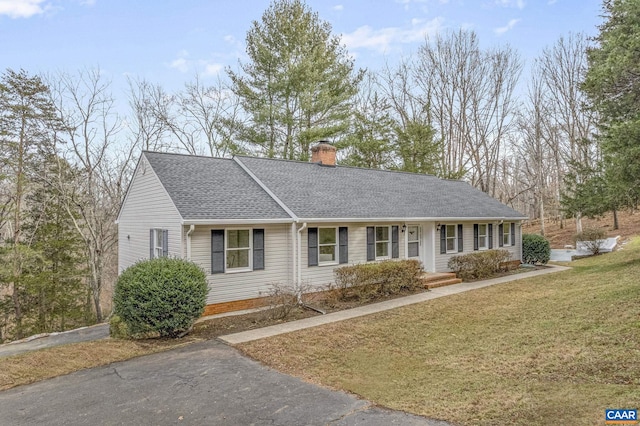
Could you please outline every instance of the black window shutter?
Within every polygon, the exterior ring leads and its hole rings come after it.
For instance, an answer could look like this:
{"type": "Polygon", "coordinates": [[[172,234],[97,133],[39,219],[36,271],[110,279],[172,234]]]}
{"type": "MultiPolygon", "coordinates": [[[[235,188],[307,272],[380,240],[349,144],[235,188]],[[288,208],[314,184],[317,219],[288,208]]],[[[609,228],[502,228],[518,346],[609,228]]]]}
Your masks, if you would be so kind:
{"type": "Polygon", "coordinates": [[[150,229],[150,257],[148,258],[153,259],[154,257],[154,252],[155,234],[154,229],[150,229]]]}
{"type": "Polygon", "coordinates": [[[479,226],[478,224],[474,224],[474,250],[478,250],[479,248],[479,226]]]}
{"type": "Polygon", "coordinates": [[[399,227],[397,226],[392,226],[392,258],[399,258],[399,227]]]}
{"type": "Polygon", "coordinates": [[[224,242],[224,230],[211,230],[211,274],[224,273],[225,269],[224,242]]]}
{"type": "Polygon", "coordinates": [[[446,225],[442,224],[440,230],[440,252],[441,254],[445,254],[447,250],[446,249],[446,225]]]}
{"type": "Polygon", "coordinates": [[[168,255],[168,229],[167,231],[166,229],[162,231],[163,235],[163,248],[162,246],[163,252],[163,257],[167,257],[168,255]]]}
{"type": "Polygon", "coordinates": [[[499,224],[498,231],[499,247],[503,247],[503,224],[499,224]]]}
{"type": "Polygon", "coordinates": [[[314,227],[315,228],[308,228],[308,266],[318,266],[318,228],[314,227]]]}
{"type": "Polygon", "coordinates": [[[342,264],[348,263],[348,227],[339,227],[339,263],[342,264]]]}
{"type": "Polygon", "coordinates": [[[512,222],[511,225],[511,237],[510,235],[511,241],[511,245],[514,246],[515,244],[515,223],[512,222]]]}
{"type": "Polygon", "coordinates": [[[367,261],[370,261],[375,260],[375,227],[368,227],[366,228],[367,236],[367,261]]]}
{"type": "Polygon", "coordinates": [[[253,270],[262,270],[265,268],[264,251],[264,229],[253,229],[253,270]]]}
{"type": "Polygon", "coordinates": [[[494,225],[490,224],[488,226],[488,248],[491,249],[493,248],[493,226],[494,225]]]}
{"type": "Polygon", "coordinates": [[[462,252],[463,250],[463,226],[462,224],[458,224],[458,252],[462,252]]]}

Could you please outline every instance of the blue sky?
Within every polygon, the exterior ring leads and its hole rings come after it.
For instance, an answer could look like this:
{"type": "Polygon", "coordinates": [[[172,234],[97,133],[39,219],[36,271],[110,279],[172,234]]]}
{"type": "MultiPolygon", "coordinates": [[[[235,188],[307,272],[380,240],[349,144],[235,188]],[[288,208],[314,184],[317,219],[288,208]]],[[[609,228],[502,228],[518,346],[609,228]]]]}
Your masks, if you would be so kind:
{"type": "MultiPolygon", "coordinates": [[[[48,73],[60,70],[75,72],[83,68],[100,68],[113,82],[114,96],[126,96],[126,75],[159,83],[169,90],[179,89],[198,72],[203,79],[215,79],[228,66],[236,67],[239,59],[244,60],[244,39],[252,21],[259,19],[269,4],[269,0],[155,0],[0,0],[0,71],[23,68],[31,73],[48,73]]],[[[401,56],[410,56],[424,41],[426,36],[451,29],[466,28],[475,29],[484,48],[507,43],[517,49],[528,66],[543,48],[552,44],[561,36],[573,31],[595,36],[600,21],[601,0],[336,0],[308,0],[307,4],[333,26],[334,34],[340,34],[349,51],[355,58],[357,67],[379,69],[387,61],[393,64],[401,56]]]]}

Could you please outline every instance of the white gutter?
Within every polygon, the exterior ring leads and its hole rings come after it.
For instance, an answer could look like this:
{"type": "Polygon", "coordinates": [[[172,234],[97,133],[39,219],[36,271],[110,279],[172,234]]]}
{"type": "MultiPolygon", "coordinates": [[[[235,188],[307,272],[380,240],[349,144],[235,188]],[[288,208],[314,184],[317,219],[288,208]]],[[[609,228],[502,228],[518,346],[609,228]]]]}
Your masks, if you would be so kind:
{"type": "Polygon", "coordinates": [[[370,223],[393,222],[422,222],[433,221],[437,222],[456,221],[492,221],[501,220],[505,221],[526,220],[530,218],[526,217],[405,217],[383,218],[373,218],[299,218],[298,220],[302,222],[315,223],[370,223]]]}
{"type": "Polygon", "coordinates": [[[307,223],[305,221],[297,231],[297,279],[295,283],[295,290],[299,303],[302,303],[300,291],[302,271],[301,270],[302,261],[301,257],[302,249],[301,251],[302,243],[302,231],[307,227],[307,223]]]}
{"type": "Polygon", "coordinates": [[[198,219],[184,220],[180,223],[183,225],[239,225],[264,224],[282,224],[291,223],[294,221],[290,218],[282,218],[280,219],[198,219]]]}
{"type": "Polygon", "coordinates": [[[191,261],[191,235],[194,231],[195,229],[195,225],[191,224],[189,230],[186,234],[187,254],[187,260],[191,261]]]}

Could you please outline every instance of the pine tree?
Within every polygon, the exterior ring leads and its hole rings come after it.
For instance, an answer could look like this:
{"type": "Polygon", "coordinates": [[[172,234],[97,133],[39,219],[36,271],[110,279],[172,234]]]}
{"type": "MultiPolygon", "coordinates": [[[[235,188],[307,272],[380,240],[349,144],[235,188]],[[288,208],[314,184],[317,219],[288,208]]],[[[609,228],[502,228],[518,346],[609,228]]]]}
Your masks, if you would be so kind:
{"type": "Polygon", "coordinates": [[[242,74],[227,70],[233,85],[233,90],[241,99],[243,107],[251,118],[243,133],[243,138],[265,156],[307,160],[311,143],[317,140],[338,138],[346,132],[351,114],[351,102],[362,74],[354,71],[354,64],[338,37],[331,34],[332,27],[300,0],[275,0],[265,12],[260,22],[254,21],[246,37],[248,62],[240,65],[242,74]]]}
{"type": "MultiPolygon", "coordinates": [[[[603,169],[597,178],[604,183],[608,196],[601,199],[602,207],[615,210],[626,206],[637,207],[640,197],[640,6],[640,2],[633,0],[605,0],[603,6],[605,21],[599,28],[600,32],[595,39],[597,45],[588,51],[588,59],[589,67],[583,87],[594,107],[600,115],[599,135],[603,154],[603,169]]],[[[593,185],[591,181],[584,185],[593,185]]]]}
{"type": "Polygon", "coordinates": [[[6,215],[3,219],[9,230],[9,236],[5,242],[10,248],[11,273],[7,275],[9,281],[1,281],[2,286],[8,287],[11,294],[12,315],[15,319],[15,333],[17,338],[23,337],[23,298],[21,294],[25,289],[21,279],[23,266],[30,263],[35,257],[29,255],[30,251],[22,248],[23,242],[22,232],[24,217],[24,201],[29,189],[31,177],[36,174],[42,155],[53,143],[53,131],[58,124],[54,108],[49,95],[49,89],[38,76],[31,77],[23,70],[16,72],[10,69],[0,78],[0,166],[2,170],[3,185],[6,189],[5,197],[2,201],[2,210],[6,215]]]}

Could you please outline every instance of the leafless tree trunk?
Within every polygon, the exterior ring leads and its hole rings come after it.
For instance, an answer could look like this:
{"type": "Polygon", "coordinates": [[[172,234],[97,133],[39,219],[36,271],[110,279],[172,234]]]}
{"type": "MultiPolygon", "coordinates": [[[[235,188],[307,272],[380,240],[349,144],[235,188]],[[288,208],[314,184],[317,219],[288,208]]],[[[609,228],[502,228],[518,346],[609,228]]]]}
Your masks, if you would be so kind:
{"type": "Polygon", "coordinates": [[[414,71],[414,78],[424,97],[434,121],[433,125],[443,143],[444,151],[444,175],[457,178],[468,177],[475,186],[492,195],[496,196],[496,189],[499,161],[506,138],[511,129],[511,121],[515,108],[513,92],[521,72],[522,64],[516,52],[508,47],[491,50],[481,50],[476,33],[460,30],[445,37],[437,36],[431,43],[428,39],[419,51],[417,65],[414,71]]]}
{"type": "MultiPolygon", "coordinates": [[[[550,110],[548,115],[549,125],[557,129],[559,137],[552,146],[558,159],[558,175],[563,176],[570,171],[576,172],[575,165],[590,166],[597,157],[599,150],[593,135],[596,130],[596,118],[593,112],[585,107],[587,99],[579,87],[583,81],[587,68],[587,62],[586,53],[588,46],[587,38],[582,34],[571,34],[567,37],[562,37],[551,47],[544,50],[539,61],[542,77],[549,99],[550,110]]],[[[582,231],[581,213],[575,215],[577,232],[582,231]]],[[[559,182],[560,189],[558,195],[562,190],[562,182],[559,182]]],[[[579,181],[581,173],[576,173],[579,181]]]]}
{"type": "Polygon", "coordinates": [[[74,221],[75,228],[84,240],[89,266],[88,286],[91,290],[97,321],[101,322],[104,318],[101,300],[101,296],[105,283],[105,275],[117,247],[117,232],[115,221],[124,190],[133,155],[133,149],[125,150],[126,154],[117,155],[123,148],[117,145],[116,137],[122,126],[121,121],[113,109],[114,102],[110,92],[110,83],[103,78],[99,70],[84,70],[75,75],[59,74],[52,83],[56,105],[66,126],[66,133],[59,135],[66,146],[63,156],[74,167],[76,172],[71,185],[68,176],[59,176],[56,185],[64,197],[67,210],[74,221]]]}

